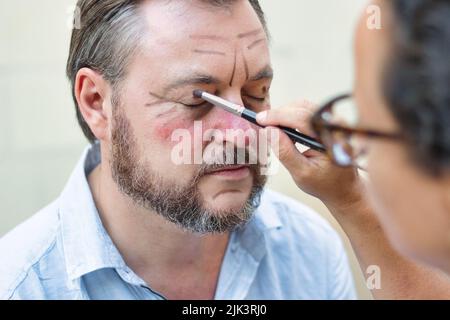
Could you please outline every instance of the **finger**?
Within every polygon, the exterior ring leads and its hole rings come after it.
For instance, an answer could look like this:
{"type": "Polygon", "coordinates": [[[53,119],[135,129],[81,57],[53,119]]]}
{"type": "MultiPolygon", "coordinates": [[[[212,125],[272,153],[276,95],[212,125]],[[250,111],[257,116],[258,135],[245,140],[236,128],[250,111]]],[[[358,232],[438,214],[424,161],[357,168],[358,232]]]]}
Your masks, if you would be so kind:
{"type": "Polygon", "coordinates": [[[331,160],[327,154],[322,152],[317,151],[313,149],[309,149],[303,152],[302,151],[303,156],[309,159],[312,158],[325,158],[331,161],[331,160]]]}
{"type": "Polygon", "coordinates": [[[315,135],[310,125],[310,120],[314,112],[315,108],[310,102],[305,101],[301,101],[287,106],[266,111],[261,113],[257,115],[257,120],[259,124],[266,126],[285,126],[291,128],[297,129],[302,132],[309,135],[315,135]]]}
{"type": "Polygon", "coordinates": [[[270,145],[275,155],[288,170],[291,174],[296,175],[302,167],[309,165],[307,158],[297,149],[295,145],[289,137],[281,130],[277,128],[273,127],[267,127],[269,140],[270,145]]]}

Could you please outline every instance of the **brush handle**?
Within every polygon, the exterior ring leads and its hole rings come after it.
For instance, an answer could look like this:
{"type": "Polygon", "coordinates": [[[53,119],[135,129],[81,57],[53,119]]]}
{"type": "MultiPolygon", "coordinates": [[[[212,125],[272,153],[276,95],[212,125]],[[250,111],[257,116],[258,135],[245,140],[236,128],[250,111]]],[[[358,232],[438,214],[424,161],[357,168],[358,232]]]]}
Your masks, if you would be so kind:
{"type": "MultiPolygon", "coordinates": [[[[324,146],[312,137],[306,135],[301,133],[294,129],[281,126],[277,127],[285,132],[294,143],[299,143],[319,152],[325,152],[326,150],[324,146]]],[[[256,113],[248,109],[244,109],[242,113],[241,117],[254,124],[260,126],[256,119],[256,113]]]]}

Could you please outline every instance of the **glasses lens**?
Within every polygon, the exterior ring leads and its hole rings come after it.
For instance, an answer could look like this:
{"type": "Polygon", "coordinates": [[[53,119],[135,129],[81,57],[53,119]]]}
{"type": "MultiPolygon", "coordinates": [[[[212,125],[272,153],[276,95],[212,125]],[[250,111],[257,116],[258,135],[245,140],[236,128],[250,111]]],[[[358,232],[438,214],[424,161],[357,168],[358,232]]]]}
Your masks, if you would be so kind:
{"type": "Polygon", "coordinates": [[[337,101],[332,107],[330,115],[328,121],[332,124],[347,127],[355,127],[358,123],[358,110],[352,98],[348,98],[337,101]]]}
{"type": "Polygon", "coordinates": [[[352,133],[342,132],[336,131],[331,134],[332,140],[331,145],[330,143],[332,156],[335,161],[338,165],[346,167],[350,166],[354,166],[364,170],[367,168],[367,144],[368,142],[366,138],[360,135],[352,133]]]}
{"type": "MultiPolygon", "coordinates": [[[[338,165],[346,167],[351,166],[355,166],[364,170],[366,167],[367,161],[366,157],[367,151],[367,140],[363,136],[344,130],[335,130],[322,135],[322,140],[327,146],[330,153],[333,159],[338,165]]],[[[352,98],[347,98],[336,102],[329,111],[323,114],[323,119],[329,124],[347,128],[357,127],[358,119],[358,110],[352,98]]]]}

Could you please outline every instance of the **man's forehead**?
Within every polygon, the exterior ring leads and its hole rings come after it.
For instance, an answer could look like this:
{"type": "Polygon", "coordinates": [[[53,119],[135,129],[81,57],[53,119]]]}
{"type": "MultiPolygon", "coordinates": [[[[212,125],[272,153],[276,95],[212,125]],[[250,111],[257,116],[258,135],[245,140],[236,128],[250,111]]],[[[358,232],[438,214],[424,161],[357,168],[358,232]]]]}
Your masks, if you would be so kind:
{"type": "Polygon", "coordinates": [[[149,29],[146,45],[146,49],[143,53],[148,59],[148,68],[154,70],[164,70],[163,74],[159,74],[159,82],[171,88],[190,83],[203,83],[226,82],[232,85],[237,76],[240,80],[243,71],[246,82],[255,77],[264,78],[271,78],[270,58],[267,35],[265,30],[255,11],[248,1],[237,1],[231,9],[195,5],[196,1],[173,1],[169,7],[160,2],[146,11],[149,29]]]}
{"type": "Polygon", "coordinates": [[[229,42],[235,40],[243,39],[256,36],[263,35],[264,31],[263,27],[258,27],[258,28],[250,30],[249,31],[236,33],[234,37],[232,36],[233,37],[220,36],[212,34],[193,34],[189,35],[189,38],[196,40],[207,40],[223,42],[229,42]]]}
{"type": "MultiPolygon", "coordinates": [[[[188,37],[194,41],[199,41],[199,44],[214,45],[212,44],[219,43],[225,45],[224,49],[225,48],[235,46],[237,41],[242,40],[241,47],[243,47],[250,51],[267,41],[265,34],[264,28],[259,28],[248,31],[239,33],[234,36],[230,37],[226,37],[209,34],[192,34],[188,37]]],[[[199,47],[192,50],[194,53],[227,56],[227,50],[207,50],[201,47],[199,47]]]]}
{"type": "MultiPolygon", "coordinates": [[[[191,49],[191,56],[195,61],[199,58],[215,58],[209,61],[218,61],[232,67],[231,73],[228,81],[231,88],[239,65],[243,66],[245,74],[245,82],[258,81],[264,79],[273,79],[273,71],[270,62],[269,54],[266,59],[257,48],[267,43],[265,31],[262,27],[257,28],[238,33],[234,36],[230,37],[219,36],[212,34],[190,34],[188,38],[198,42],[191,49]],[[257,55],[259,59],[253,59],[251,66],[246,54],[257,55]],[[236,45],[238,41],[241,45],[236,45]],[[223,45],[213,45],[218,43],[223,45]]],[[[223,76],[212,71],[209,63],[202,63],[194,68],[190,65],[184,65],[178,69],[178,75],[172,78],[169,85],[166,88],[166,92],[179,87],[196,84],[219,84],[224,81],[223,76]],[[181,78],[179,75],[180,71],[182,74],[181,78]]],[[[211,62],[213,66],[216,62],[211,62]]]]}
{"type": "Polygon", "coordinates": [[[205,1],[150,1],[145,4],[143,10],[146,21],[150,30],[150,36],[169,41],[172,39],[178,42],[186,42],[186,40],[203,40],[228,42],[253,36],[261,35],[266,36],[261,22],[253,8],[248,1],[237,1],[230,6],[219,7],[209,4],[205,1]]]}

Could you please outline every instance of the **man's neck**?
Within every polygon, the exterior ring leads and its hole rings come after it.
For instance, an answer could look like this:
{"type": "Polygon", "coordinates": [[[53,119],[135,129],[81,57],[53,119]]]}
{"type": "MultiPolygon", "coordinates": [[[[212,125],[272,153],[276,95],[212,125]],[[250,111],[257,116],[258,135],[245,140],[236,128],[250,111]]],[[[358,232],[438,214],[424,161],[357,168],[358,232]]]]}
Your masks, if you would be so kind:
{"type": "Polygon", "coordinates": [[[95,203],[104,226],[108,233],[129,267],[155,290],[169,298],[196,299],[213,299],[221,265],[226,250],[229,234],[201,236],[186,232],[157,214],[144,209],[134,204],[131,199],[120,192],[111,176],[109,167],[103,161],[88,177],[89,183],[95,203]]]}

